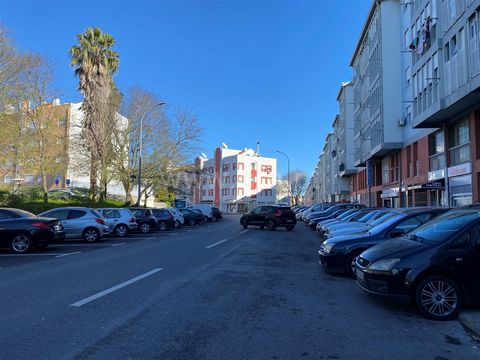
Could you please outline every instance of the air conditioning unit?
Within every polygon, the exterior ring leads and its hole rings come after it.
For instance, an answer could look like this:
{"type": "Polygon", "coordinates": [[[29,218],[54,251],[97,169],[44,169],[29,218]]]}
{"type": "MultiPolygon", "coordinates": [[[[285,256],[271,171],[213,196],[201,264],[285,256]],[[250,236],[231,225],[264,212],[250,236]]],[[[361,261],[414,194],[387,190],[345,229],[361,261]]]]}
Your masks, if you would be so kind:
{"type": "Polygon", "coordinates": [[[405,126],[407,122],[406,123],[406,118],[404,117],[402,117],[398,119],[397,122],[399,127],[403,127],[405,126]]]}

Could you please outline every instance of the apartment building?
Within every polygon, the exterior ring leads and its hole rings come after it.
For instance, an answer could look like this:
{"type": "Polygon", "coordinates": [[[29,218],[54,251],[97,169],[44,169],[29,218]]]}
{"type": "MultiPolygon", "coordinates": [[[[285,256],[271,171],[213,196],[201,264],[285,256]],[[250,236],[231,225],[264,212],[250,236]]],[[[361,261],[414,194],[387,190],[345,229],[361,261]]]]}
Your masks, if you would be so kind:
{"type": "MultiPolygon", "coordinates": [[[[82,137],[81,133],[84,114],[81,108],[81,102],[60,104],[60,99],[55,99],[50,103],[43,104],[35,111],[40,111],[41,115],[35,123],[27,121],[28,117],[22,116],[18,113],[12,114],[12,121],[20,121],[19,131],[26,132],[34,130],[35,126],[41,127],[45,137],[43,141],[47,149],[47,181],[49,189],[73,187],[90,188],[89,176],[88,155],[85,149],[81,144],[82,137]]],[[[38,171],[38,162],[36,162],[35,153],[26,151],[19,152],[13,144],[2,155],[0,162],[0,178],[4,184],[10,184],[14,182],[23,186],[41,185],[42,180],[38,171]],[[23,153],[23,159],[19,156],[23,153]],[[37,166],[31,165],[35,163],[37,166]]],[[[108,184],[108,193],[118,195],[125,195],[124,188],[120,182],[113,181],[108,184]]],[[[128,119],[117,112],[118,126],[127,126],[128,119]]],[[[25,104],[27,111],[34,111],[25,104]]]]}
{"type": "Polygon", "coordinates": [[[194,202],[199,203],[211,203],[218,207],[224,212],[229,213],[250,211],[254,206],[272,204],[276,202],[277,171],[276,158],[262,157],[258,152],[251,149],[237,150],[229,149],[224,145],[215,150],[213,158],[199,157],[194,160],[199,173],[198,186],[194,193],[194,202]]]}

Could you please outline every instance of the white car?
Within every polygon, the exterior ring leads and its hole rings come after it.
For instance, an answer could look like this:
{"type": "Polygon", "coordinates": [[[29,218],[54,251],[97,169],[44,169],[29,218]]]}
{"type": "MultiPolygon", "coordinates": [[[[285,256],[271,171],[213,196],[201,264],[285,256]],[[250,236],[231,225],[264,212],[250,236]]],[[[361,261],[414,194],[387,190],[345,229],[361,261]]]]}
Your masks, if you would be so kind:
{"type": "Polygon", "coordinates": [[[212,209],[213,205],[209,204],[193,204],[191,205],[186,208],[191,209],[201,212],[201,213],[206,216],[208,221],[216,221],[216,217],[213,216],[213,211],[212,209]]]}
{"type": "Polygon", "coordinates": [[[176,229],[177,228],[184,224],[184,217],[180,210],[179,210],[175,208],[167,208],[166,210],[170,212],[173,216],[175,221],[174,225],[176,229]]]}

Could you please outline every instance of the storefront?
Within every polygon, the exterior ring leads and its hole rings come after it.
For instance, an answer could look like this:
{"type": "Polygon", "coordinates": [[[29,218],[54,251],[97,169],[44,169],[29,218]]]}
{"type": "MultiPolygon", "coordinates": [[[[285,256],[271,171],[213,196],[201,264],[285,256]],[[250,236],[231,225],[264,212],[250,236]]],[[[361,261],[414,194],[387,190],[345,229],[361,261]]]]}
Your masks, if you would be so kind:
{"type": "Polygon", "coordinates": [[[449,206],[460,206],[472,204],[473,200],[472,184],[471,163],[467,163],[451,167],[447,169],[448,179],[449,206]]]}
{"type": "Polygon", "coordinates": [[[381,194],[380,196],[382,200],[383,206],[383,207],[390,208],[394,208],[399,207],[399,188],[392,188],[390,189],[384,189],[381,194]]]}
{"type": "Polygon", "coordinates": [[[428,182],[424,187],[428,189],[427,194],[427,200],[429,206],[448,206],[448,200],[445,193],[445,169],[439,169],[439,170],[428,172],[428,182]]]}

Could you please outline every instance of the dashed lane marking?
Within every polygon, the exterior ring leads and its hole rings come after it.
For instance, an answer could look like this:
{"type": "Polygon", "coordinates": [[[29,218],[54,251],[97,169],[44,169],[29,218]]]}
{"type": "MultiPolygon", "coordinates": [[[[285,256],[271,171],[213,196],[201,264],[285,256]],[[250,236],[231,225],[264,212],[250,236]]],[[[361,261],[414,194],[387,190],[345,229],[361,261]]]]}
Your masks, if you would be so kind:
{"type": "Polygon", "coordinates": [[[54,257],[58,258],[68,256],[77,254],[82,253],[82,251],[78,251],[76,252],[61,254],[54,257]]]}
{"type": "Polygon", "coordinates": [[[206,246],[207,249],[211,248],[220,244],[227,241],[229,239],[224,239],[222,240],[217,242],[210,245],[206,246]]]}

